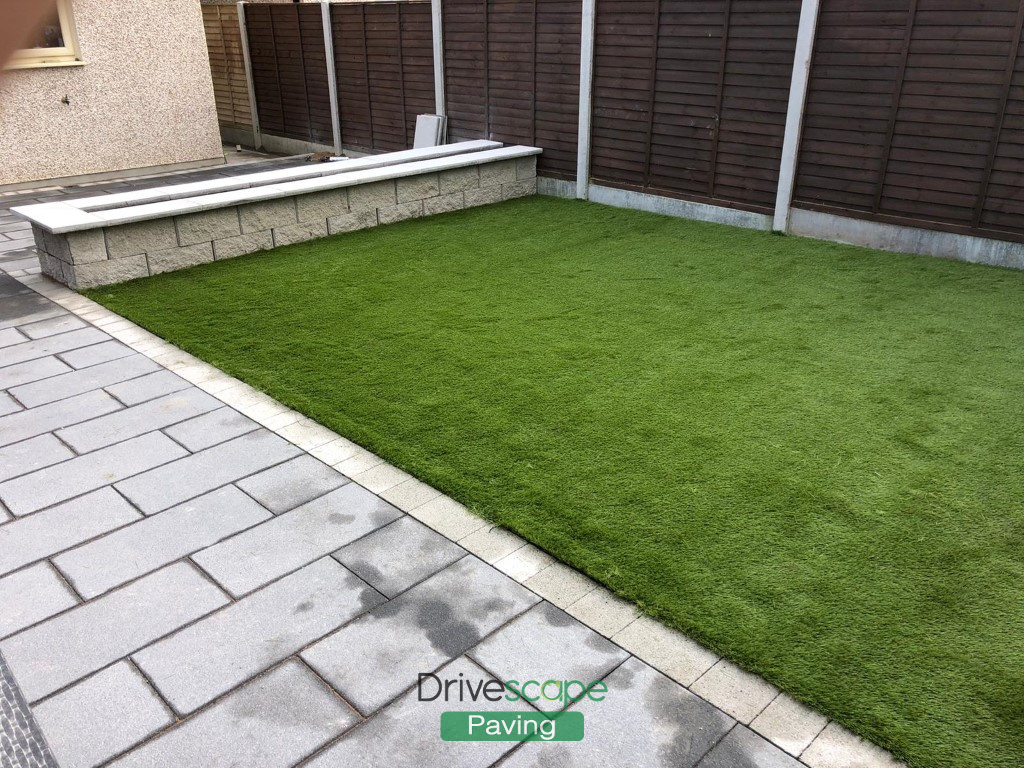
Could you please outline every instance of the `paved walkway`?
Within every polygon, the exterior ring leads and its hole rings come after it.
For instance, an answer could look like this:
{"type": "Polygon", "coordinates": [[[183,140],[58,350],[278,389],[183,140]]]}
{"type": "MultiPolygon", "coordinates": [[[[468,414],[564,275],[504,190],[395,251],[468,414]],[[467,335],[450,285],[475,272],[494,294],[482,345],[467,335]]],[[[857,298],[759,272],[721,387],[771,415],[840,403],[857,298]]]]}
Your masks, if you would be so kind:
{"type": "Polygon", "coordinates": [[[183,766],[672,766],[676,768],[868,768],[893,765],[888,756],[675,632],[671,632],[517,537],[490,527],[454,502],[364,450],[35,272],[23,227],[0,211],[0,268],[21,278],[0,276],[0,702],[0,765],[183,766]],[[570,705],[585,715],[586,738],[580,742],[445,742],[438,735],[442,711],[551,712],[559,701],[473,701],[470,691],[490,680],[604,682],[605,698],[570,705]],[[420,672],[451,682],[448,700],[419,701],[417,688],[420,672]]]}

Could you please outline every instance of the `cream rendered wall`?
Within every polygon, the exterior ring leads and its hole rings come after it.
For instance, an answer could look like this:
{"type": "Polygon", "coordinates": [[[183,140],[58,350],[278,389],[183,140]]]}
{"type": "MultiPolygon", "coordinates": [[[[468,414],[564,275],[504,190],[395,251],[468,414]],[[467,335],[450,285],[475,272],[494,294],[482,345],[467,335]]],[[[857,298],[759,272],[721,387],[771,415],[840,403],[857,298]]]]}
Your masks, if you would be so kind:
{"type": "Polygon", "coordinates": [[[0,71],[0,184],[223,158],[199,0],[71,0],[83,66],[0,71]],[[61,102],[67,95],[70,105],[61,102]]]}

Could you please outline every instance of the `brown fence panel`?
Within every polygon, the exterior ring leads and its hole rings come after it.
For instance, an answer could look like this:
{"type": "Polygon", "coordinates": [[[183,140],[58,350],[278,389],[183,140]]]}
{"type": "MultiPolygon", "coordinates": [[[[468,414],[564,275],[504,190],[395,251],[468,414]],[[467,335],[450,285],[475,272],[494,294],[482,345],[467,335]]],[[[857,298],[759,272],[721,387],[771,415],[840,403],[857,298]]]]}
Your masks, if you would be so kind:
{"type": "Polygon", "coordinates": [[[429,3],[407,2],[403,3],[340,3],[331,6],[336,68],[343,143],[348,147],[369,151],[406,150],[413,145],[416,115],[435,112],[431,13],[429,3]]]}
{"type": "Polygon", "coordinates": [[[595,48],[592,177],[598,183],[765,212],[774,204],[800,7],[800,0],[598,0],[595,48]]]}
{"type": "Polygon", "coordinates": [[[444,4],[445,72],[449,138],[456,140],[486,138],[498,141],[534,145],[545,149],[538,161],[538,171],[545,176],[567,179],[575,179],[578,117],[580,44],[582,0],[446,0],[444,4]]]}
{"type": "Polygon", "coordinates": [[[991,0],[985,3],[953,3],[942,0],[823,0],[811,73],[794,205],[886,222],[1013,239],[1024,239],[1024,225],[1020,174],[1024,167],[1024,63],[1019,55],[1024,6],[1016,0],[991,0]]]}
{"type": "Polygon", "coordinates": [[[319,4],[260,4],[250,3],[245,6],[248,37],[255,93],[261,132],[313,143],[328,145],[334,143],[321,12],[319,4]]]}
{"type": "Polygon", "coordinates": [[[219,123],[223,127],[246,130],[252,130],[252,120],[236,5],[202,5],[202,11],[219,123]]]}

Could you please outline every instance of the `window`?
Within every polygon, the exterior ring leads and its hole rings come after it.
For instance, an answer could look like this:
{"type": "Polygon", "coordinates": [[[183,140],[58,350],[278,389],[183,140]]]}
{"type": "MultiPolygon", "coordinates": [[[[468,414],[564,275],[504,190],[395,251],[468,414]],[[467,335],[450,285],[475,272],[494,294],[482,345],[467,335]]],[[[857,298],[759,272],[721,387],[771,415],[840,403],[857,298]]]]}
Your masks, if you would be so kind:
{"type": "Polygon", "coordinates": [[[5,68],[11,69],[38,67],[64,66],[80,64],[79,55],[72,14],[71,0],[58,0],[52,13],[36,34],[32,47],[16,52],[5,68]]]}

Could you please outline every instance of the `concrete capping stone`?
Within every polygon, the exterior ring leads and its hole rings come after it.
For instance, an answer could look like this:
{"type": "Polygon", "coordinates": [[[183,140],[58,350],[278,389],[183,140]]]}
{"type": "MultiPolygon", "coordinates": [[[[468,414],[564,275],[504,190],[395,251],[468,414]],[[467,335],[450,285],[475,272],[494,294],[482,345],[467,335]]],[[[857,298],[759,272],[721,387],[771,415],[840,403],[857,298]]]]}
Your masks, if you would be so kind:
{"type": "Polygon", "coordinates": [[[241,231],[238,209],[233,207],[188,214],[174,218],[179,246],[188,246],[239,235],[241,231]]]}
{"type": "Polygon", "coordinates": [[[199,244],[189,245],[150,252],[147,256],[149,270],[151,275],[188,268],[199,264],[211,262],[215,259],[211,241],[199,244]]]}
{"type": "Polygon", "coordinates": [[[274,244],[272,231],[263,231],[213,240],[214,259],[219,260],[231,258],[273,248],[274,244]]]}

